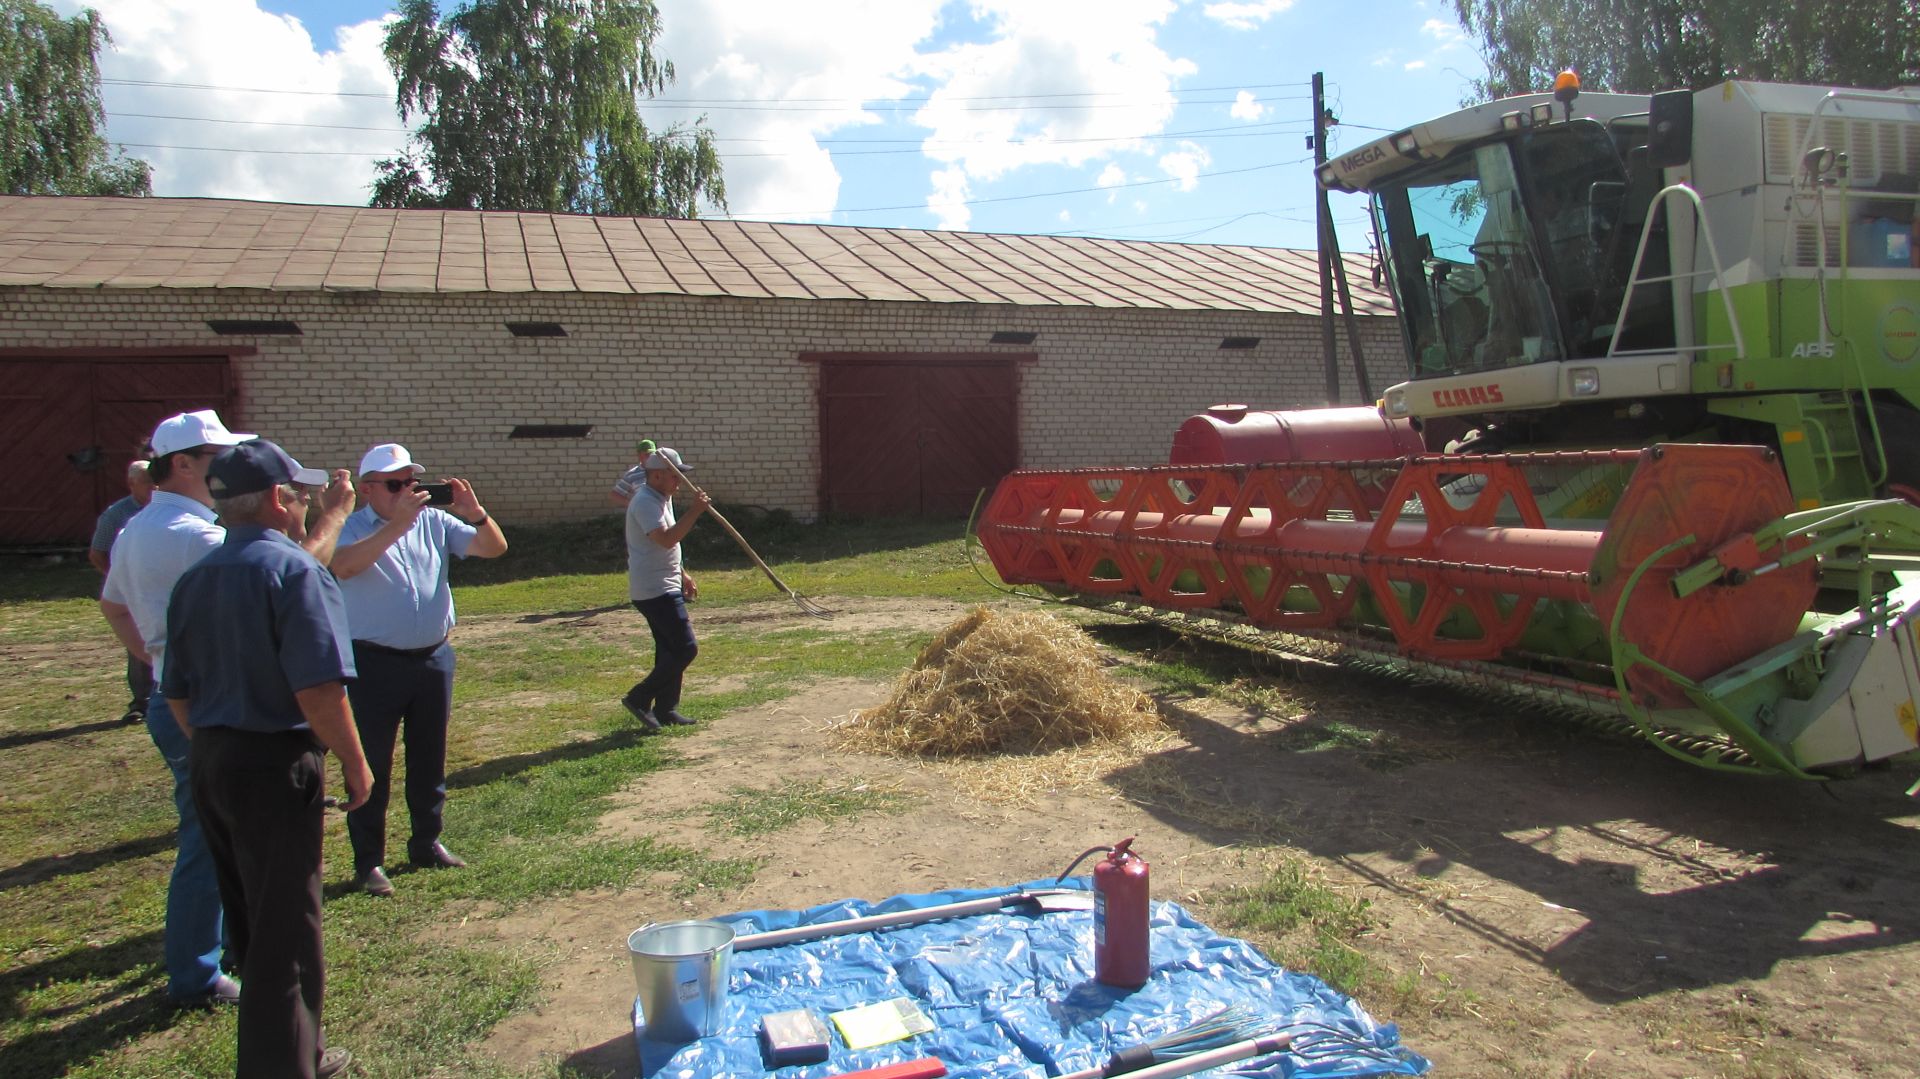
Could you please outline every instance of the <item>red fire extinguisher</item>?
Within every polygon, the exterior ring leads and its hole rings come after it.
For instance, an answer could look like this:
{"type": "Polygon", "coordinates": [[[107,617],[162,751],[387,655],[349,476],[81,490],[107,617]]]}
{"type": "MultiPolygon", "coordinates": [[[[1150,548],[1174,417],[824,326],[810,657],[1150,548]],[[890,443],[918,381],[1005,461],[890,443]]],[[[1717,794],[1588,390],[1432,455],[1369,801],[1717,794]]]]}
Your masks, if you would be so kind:
{"type": "Polygon", "coordinates": [[[1120,988],[1138,988],[1147,982],[1150,970],[1149,912],[1149,864],[1129,849],[1135,837],[1129,837],[1111,846],[1096,846],[1080,854],[1059,877],[1062,881],[1087,856],[1104,851],[1109,855],[1095,866],[1093,874],[1095,942],[1095,973],[1097,982],[1120,988]]]}

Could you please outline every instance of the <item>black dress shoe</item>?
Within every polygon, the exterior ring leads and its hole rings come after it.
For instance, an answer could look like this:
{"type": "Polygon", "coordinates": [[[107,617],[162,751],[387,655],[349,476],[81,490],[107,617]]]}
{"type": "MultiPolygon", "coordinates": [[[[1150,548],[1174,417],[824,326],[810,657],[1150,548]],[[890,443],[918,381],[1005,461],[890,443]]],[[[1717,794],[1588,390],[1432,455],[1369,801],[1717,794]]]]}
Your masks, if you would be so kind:
{"type": "Polygon", "coordinates": [[[394,893],[394,888],[381,867],[375,866],[354,878],[352,885],[354,889],[364,891],[371,895],[379,897],[391,897],[394,893]]]}
{"type": "Polygon", "coordinates": [[[674,710],[670,709],[658,714],[658,722],[662,724],[681,725],[693,726],[696,721],[681,714],[674,710]]]}
{"type": "Polygon", "coordinates": [[[623,699],[622,704],[627,710],[642,726],[645,732],[649,733],[658,732],[661,728],[661,724],[651,711],[641,707],[629,700],[623,699]]]}
{"type": "Polygon", "coordinates": [[[468,863],[448,850],[442,843],[436,841],[430,848],[410,851],[409,858],[410,863],[419,868],[463,868],[468,863]]]}

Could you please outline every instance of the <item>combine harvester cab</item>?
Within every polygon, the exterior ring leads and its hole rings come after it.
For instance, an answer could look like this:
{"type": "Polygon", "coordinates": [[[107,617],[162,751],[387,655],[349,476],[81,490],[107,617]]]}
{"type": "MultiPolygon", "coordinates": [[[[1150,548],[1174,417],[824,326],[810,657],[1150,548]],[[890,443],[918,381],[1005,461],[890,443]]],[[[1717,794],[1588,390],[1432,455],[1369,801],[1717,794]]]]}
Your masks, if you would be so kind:
{"type": "Polygon", "coordinates": [[[1740,83],[1652,97],[1588,95],[1566,75],[1555,93],[1496,101],[1399,132],[1321,167],[1325,186],[1369,193],[1413,375],[1373,407],[1270,412],[1220,405],[1179,428],[1168,466],[1013,473],[994,492],[978,534],[1002,578],[1192,632],[1313,651],[1395,673],[1488,689],[1635,730],[1675,756],[1715,769],[1815,777],[1916,753],[1920,679],[1915,630],[1920,601],[1920,189],[1920,95],[1740,83]]]}

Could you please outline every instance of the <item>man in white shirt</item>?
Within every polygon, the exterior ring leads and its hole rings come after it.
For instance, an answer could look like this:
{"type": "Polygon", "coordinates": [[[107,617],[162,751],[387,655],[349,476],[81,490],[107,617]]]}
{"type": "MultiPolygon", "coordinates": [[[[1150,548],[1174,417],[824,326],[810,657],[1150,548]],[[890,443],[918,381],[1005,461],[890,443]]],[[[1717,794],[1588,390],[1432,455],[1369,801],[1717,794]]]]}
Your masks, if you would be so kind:
{"type": "MultiPolygon", "coordinates": [[[[230,432],[212,409],[171,416],[159,424],[149,442],[154,452],[148,471],[156,486],[148,505],[128,522],[112,545],[110,566],[100,601],[102,613],[127,651],[152,667],[156,681],[163,675],[167,606],[178,578],[224,541],[226,531],[216,523],[206,479],[207,464],[224,448],[254,439],[255,435],[230,432]]],[[[163,700],[153,700],[145,713],[146,728],[173,775],[179,845],[168,891],[163,947],[169,994],[177,1003],[192,1005],[238,1001],[238,984],[220,972],[223,918],[213,865],[188,788],[188,740],[163,700]]],[[[342,469],[322,497],[322,516],[302,545],[322,562],[329,560],[340,528],[351,508],[352,490],[342,469]]]]}
{"type": "Polygon", "coordinates": [[[671,500],[681,485],[681,473],[691,468],[673,448],[659,448],[641,463],[646,481],[635,492],[626,515],[630,599],[648,623],[654,643],[654,664],[647,676],[629,690],[621,703],[648,734],[668,725],[686,725],[694,722],[678,712],[684,673],[697,656],[697,641],[686,610],[686,601],[697,597],[697,584],[682,564],[680,545],[699,517],[712,506],[707,493],[696,491],[691,513],[683,520],[676,519],[671,500]]]}

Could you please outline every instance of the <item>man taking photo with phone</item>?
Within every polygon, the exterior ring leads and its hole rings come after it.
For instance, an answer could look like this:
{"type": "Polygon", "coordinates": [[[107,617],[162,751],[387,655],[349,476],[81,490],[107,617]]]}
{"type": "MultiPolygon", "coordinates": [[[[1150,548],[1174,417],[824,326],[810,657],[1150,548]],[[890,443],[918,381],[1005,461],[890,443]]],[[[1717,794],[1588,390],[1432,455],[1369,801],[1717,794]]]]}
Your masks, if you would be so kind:
{"type": "Polygon", "coordinates": [[[358,678],[348,686],[354,719],[375,782],[367,803],[346,815],[355,864],[354,886],[378,897],[394,893],[386,871],[386,824],[395,741],[403,741],[406,755],[405,797],[410,819],[409,862],[420,868],[458,868],[466,864],[440,841],[444,824],[446,746],[455,658],[446,637],[456,621],[447,575],[448,556],[493,558],[507,551],[507,540],[465,479],[447,478],[447,509],[431,508],[434,495],[417,479],[424,470],[401,444],[387,443],[370,448],[359,465],[361,507],[347,519],[331,565],[344,597],[358,678]]]}

